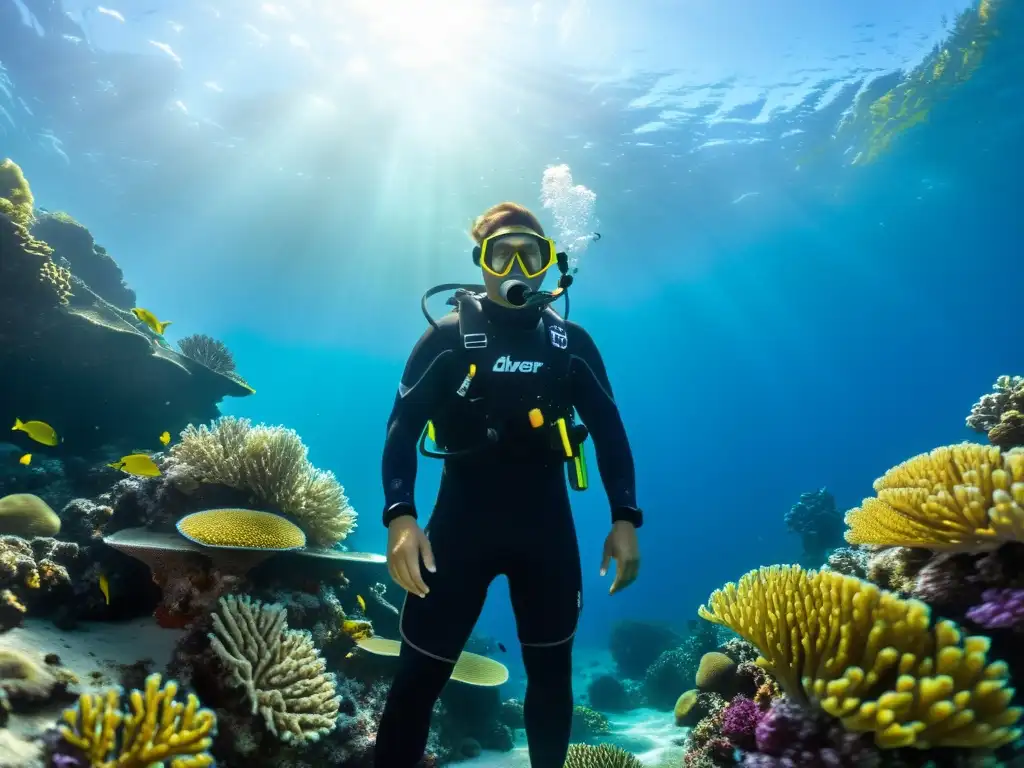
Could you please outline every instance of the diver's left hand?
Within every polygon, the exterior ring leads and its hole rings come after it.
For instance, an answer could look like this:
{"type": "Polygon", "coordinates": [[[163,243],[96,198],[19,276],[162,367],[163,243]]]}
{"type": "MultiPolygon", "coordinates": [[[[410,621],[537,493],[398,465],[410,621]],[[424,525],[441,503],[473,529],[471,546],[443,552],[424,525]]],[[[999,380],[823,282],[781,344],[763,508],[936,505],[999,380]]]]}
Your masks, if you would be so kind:
{"type": "Polygon", "coordinates": [[[616,560],[616,573],[608,594],[613,594],[625,588],[634,582],[638,575],[640,563],[639,545],[635,526],[630,522],[621,520],[614,523],[611,531],[605,540],[600,575],[606,575],[612,559],[616,560]]]}

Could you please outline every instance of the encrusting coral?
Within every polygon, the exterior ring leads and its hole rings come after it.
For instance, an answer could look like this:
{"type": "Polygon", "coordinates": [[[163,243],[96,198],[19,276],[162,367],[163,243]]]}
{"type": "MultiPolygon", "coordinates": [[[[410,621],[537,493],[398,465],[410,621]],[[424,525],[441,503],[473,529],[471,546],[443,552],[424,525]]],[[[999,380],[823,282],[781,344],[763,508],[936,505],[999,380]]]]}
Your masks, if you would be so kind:
{"type": "Polygon", "coordinates": [[[938,550],[979,551],[994,549],[1008,541],[1024,541],[1024,449],[1004,453],[997,447],[963,443],[937,448],[928,453],[918,455],[891,469],[873,484],[878,497],[866,499],[861,506],[848,511],[846,540],[852,544],[916,547],[938,550]]]}
{"type": "Polygon", "coordinates": [[[308,632],[287,629],[287,612],[280,606],[232,595],[221,598],[219,611],[213,615],[213,632],[209,636],[212,648],[224,665],[232,683],[243,688],[253,714],[261,714],[268,731],[283,741],[299,743],[316,740],[335,729],[339,712],[340,699],[334,674],[327,672],[325,662],[316,649],[308,632]]]}
{"type": "Polygon", "coordinates": [[[998,747],[1020,738],[1021,709],[1009,706],[1014,693],[1009,684],[1007,664],[988,661],[989,639],[964,635],[954,623],[940,620],[932,627],[928,605],[915,600],[904,600],[865,581],[828,571],[808,571],[796,566],[774,566],[752,571],[712,594],[708,605],[699,607],[700,617],[728,627],[755,645],[763,656],[759,661],[776,678],[786,694],[794,700],[814,704],[855,732],[874,732],[878,747],[998,747]]]}
{"type": "Polygon", "coordinates": [[[355,527],[356,514],[350,505],[342,487],[332,472],[317,469],[308,461],[308,450],[295,431],[283,427],[253,426],[249,420],[223,416],[210,426],[190,426],[181,433],[181,440],[171,448],[171,461],[175,470],[200,482],[220,484],[248,492],[253,500],[291,517],[302,527],[313,545],[330,546],[345,538],[355,527]]]}
{"type": "Polygon", "coordinates": [[[211,710],[200,708],[199,699],[190,693],[185,704],[175,700],[178,687],[172,680],[161,686],[161,675],[153,674],[146,679],[144,691],[133,690],[129,697],[131,711],[124,712],[119,689],[109,689],[105,695],[83,694],[77,706],[64,712],[60,733],[67,744],[84,752],[92,768],[144,768],[169,761],[170,768],[204,768],[215,763],[208,752],[216,729],[216,717],[211,710]]]}

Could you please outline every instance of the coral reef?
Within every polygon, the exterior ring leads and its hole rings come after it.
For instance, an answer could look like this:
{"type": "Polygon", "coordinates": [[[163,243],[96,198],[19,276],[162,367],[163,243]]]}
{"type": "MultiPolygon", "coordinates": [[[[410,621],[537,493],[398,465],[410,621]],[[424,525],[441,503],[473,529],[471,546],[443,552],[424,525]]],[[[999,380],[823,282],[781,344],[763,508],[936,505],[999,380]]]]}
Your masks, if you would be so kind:
{"type": "Polygon", "coordinates": [[[1009,685],[1007,664],[987,659],[990,642],[987,638],[967,636],[951,621],[940,621],[932,625],[928,606],[916,600],[903,600],[864,581],[829,571],[806,571],[793,565],[756,569],[711,596],[709,604],[698,609],[703,618],[729,627],[758,647],[769,670],[787,695],[801,703],[812,704],[840,719],[847,730],[874,732],[876,743],[883,748],[945,746],[994,748],[1018,739],[1021,710],[1009,705],[1014,693],[1009,685]]]}
{"type": "Polygon", "coordinates": [[[122,270],[101,246],[97,246],[90,231],[64,212],[44,212],[37,216],[31,227],[31,234],[52,248],[54,260],[65,263],[74,277],[84,282],[93,292],[112,305],[128,311],[137,304],[135,293],[125,284],[122,270]]]}
{"type": "Polygon", "coordinates": [[[0,649],[0,690],[4,704],[15,712],[27,712],[53,701],[57,701],[67,695],[69,684],[74,682],[73,676],[55,664],[49,664],[45,658],[34,658],[20,651],[0,649]]]}
{"type": "Polygon", "coordinates": [[[308,632],[287,629],[287,613],[282,606],[265,604],[242,597],[229,596],[220,599],[220,611],[213,616],[214,631],[210,637],[211,647],[228,671],[232,684],[243,689],[253,715],[260,714],[268,731],[285,742],[315,741],[334,730],[340,706],[335,675],[326,671],[326,664],[315,647],[308,632]]]}
{"type": "Polygon", "coordinates": [[[737,665],[733,659],[724,653],[717,651],[712,651],[702,655],[695,677],[695,682],[697,689],[707,692],[714,692],[726,697],[730,697],[735,690],[737,683],[736,677],[737,665]]]}
{"type": "Polygon", "coordinates": [[[829,554],[826,565],[830,569],[846,575],[861,578],[866,578],[870,552],[863,548],[850,546],[852,547],[841,547],[834,550],[829,554]]]}
{"type": "Polygon", "coordinates": [[[789,530],[800,536],[806,558],[814,565],[820,563],[826,551],[841,544],[843,532],[843,517],[838,511],[834,497],[825,487],[816,491],[802,493],[798,502],[785,514],[785,522],[789,530]]]}
{"type": "Polygon", "coordinates": [[[1018,541],[1024,538],[1024,451],[1001,452],[999,448],[968,443],[938,448],[912,458],[888,471],[873,484],[878,497],[865,499],[861,506],[846,513],[847,541],[853,544],[917,547],[953,551],[980,551],[995,548],[1008,541],[1018,541]]]}
{"type": "Polygon", "coordinates": [[[176,471],[201,483],[212,483],[246,491],[254,502],[291,517],[306,533],[313,545],[330,546],[345,538],[354,529],[356,515],[333,473],[317,469],[309,462],[307,449],[295,431],[282,427],[254,426],[246,419],[223,417],[209,426],[189,427],[181,433],[181,441],[171,448],[171,462],[176,471]]]}
{"type": "Polygon", "coordinates": [[[176,700],[178,685],[171,680],[162,685],[161,675],[155,674],[147,678],[144,691],[133,691],[129,698],[131,709],[126,712],[118,689],[111,689],[105,695],[83,694],[77,706],[66,711],[60,728],[63,744],[58,746],[52,759],[54,765],[63,765],[58,756],[74,762],[76,749],[93,768],[144,768],[167,761],[172,768],[204,768],[215,763],[207,750],[211,747],[217,724],[216,717],[210,710],[201,708],[197,698],[190,694],[184,704],[176,700]]]}
{"type": "Polygon", "coordinates": [[[694,687],[697,672],[704,654],[715,649],[717,643],[714,633],[702,627],[697,631],[689,635],[676,647],[661,653],[649,667],[644,675],[643,690],[649,706],[660,710],[671,711],[681,693],[694,687]]]}
{"type": "MultiPolygon", "coordinates": [[[[871,768],[882,764],[879,754],[873,746],[869,735],[845,732],[838,721],[821,713],[803,708],[791,700],[777,699],[768,711],[759,716],[746,705],[745,710],[756,718],[753,745],[743,739],[751,748],[750,753],[744,755],[741,765],[747,768],[840,768],[871,768]]],[[[747,726],[750,721],[745,719],[742,725],[747,726]]]]}
{"type": "Polygon", "coordinates": [[[997,378],[993,388],[994,392],[985,395],[975,404],[966,420],[966,425],[975,431],[987,435],[991,443],[1003,449],[1024,445],[1024,418],[1020,415],[1024,408],[1024,377],[1003,375],[997,378]]]}
{"type": "Polygon", "coordinates": [[[583,705],[575,705],[573,715],[571,735],[574,740],[588,741],[607,734],[610,729],[608,718],[601,713],[583,705]]]}
{"type": "Polygon", "coordinates": [[[622,682],[613,676],[606,674],[594,678],[588,686],[587,695],[590,705],[599,711],[613,713],[621,713],[633,708],[633,703],[629,694],[622,682]]]}
{"type": "MultiPolygon", "coordinates": [[[[631,620],[623,620],[616,623],[611,630],[610,649],[620,677],[643,680],[648,669],[658,658],[661,654],[680,645],[684,638],[667,626],[655,623],[631,620]]],[[[672,699],[679,694],[677,690],[672,699]]]]}
{"type": "Polygon", "coordinates": [[[27,607],[31,613],[45,613],[60,608],[73,599],[72,573],[79,574],[82,569],[81,549],[73,543],[47,538],[36,538],[30,541],[14,536],[0,536],[0,589],[8,590],[15,602],[27,607]]]}

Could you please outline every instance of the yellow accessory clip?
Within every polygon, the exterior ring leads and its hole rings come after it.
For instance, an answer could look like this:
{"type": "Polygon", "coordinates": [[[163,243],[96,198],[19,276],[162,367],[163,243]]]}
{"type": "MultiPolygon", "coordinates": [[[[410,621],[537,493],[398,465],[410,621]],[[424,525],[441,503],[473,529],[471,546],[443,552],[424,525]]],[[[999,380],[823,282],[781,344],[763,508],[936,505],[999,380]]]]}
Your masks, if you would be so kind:
{"type": "Polygon", "coordinates": [[[574,453],[571,441],[569,437],[565,419],[560,417],[556,422],[560,439],[565,453],[566,458],[570,459],[574,457],[574,453]]]}
{"type": "Polygon", "coordinates": [[[535,429],[542,427],[544,424],[544,418],[542,413],[539,408],[535,408],[530,410],[528,415],[531,426],[535,429]]]}

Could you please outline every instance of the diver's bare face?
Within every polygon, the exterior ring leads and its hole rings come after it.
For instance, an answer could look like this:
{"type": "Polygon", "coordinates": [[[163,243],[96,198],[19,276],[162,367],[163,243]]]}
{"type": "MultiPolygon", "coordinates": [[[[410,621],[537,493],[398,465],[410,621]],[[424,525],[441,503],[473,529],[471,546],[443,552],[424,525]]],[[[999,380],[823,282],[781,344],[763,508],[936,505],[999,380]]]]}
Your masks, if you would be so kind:
{"type": "MultiPolygon", "coordinates": [[[[523,287],[528,292],[536,292],[542,287],[547,271],[531,278],[525,275],[518,260],[514,260],[511,271],[506,275],[498,277],[482,269],[483,278],[488,297],[494,302],[507,307],[518,309],[526,306],[518,300],[523,293],[523,287]]],[[[513,250],[529,248],[534,242],[527,236],[506,235],[494,246],[513,250]]]]}

